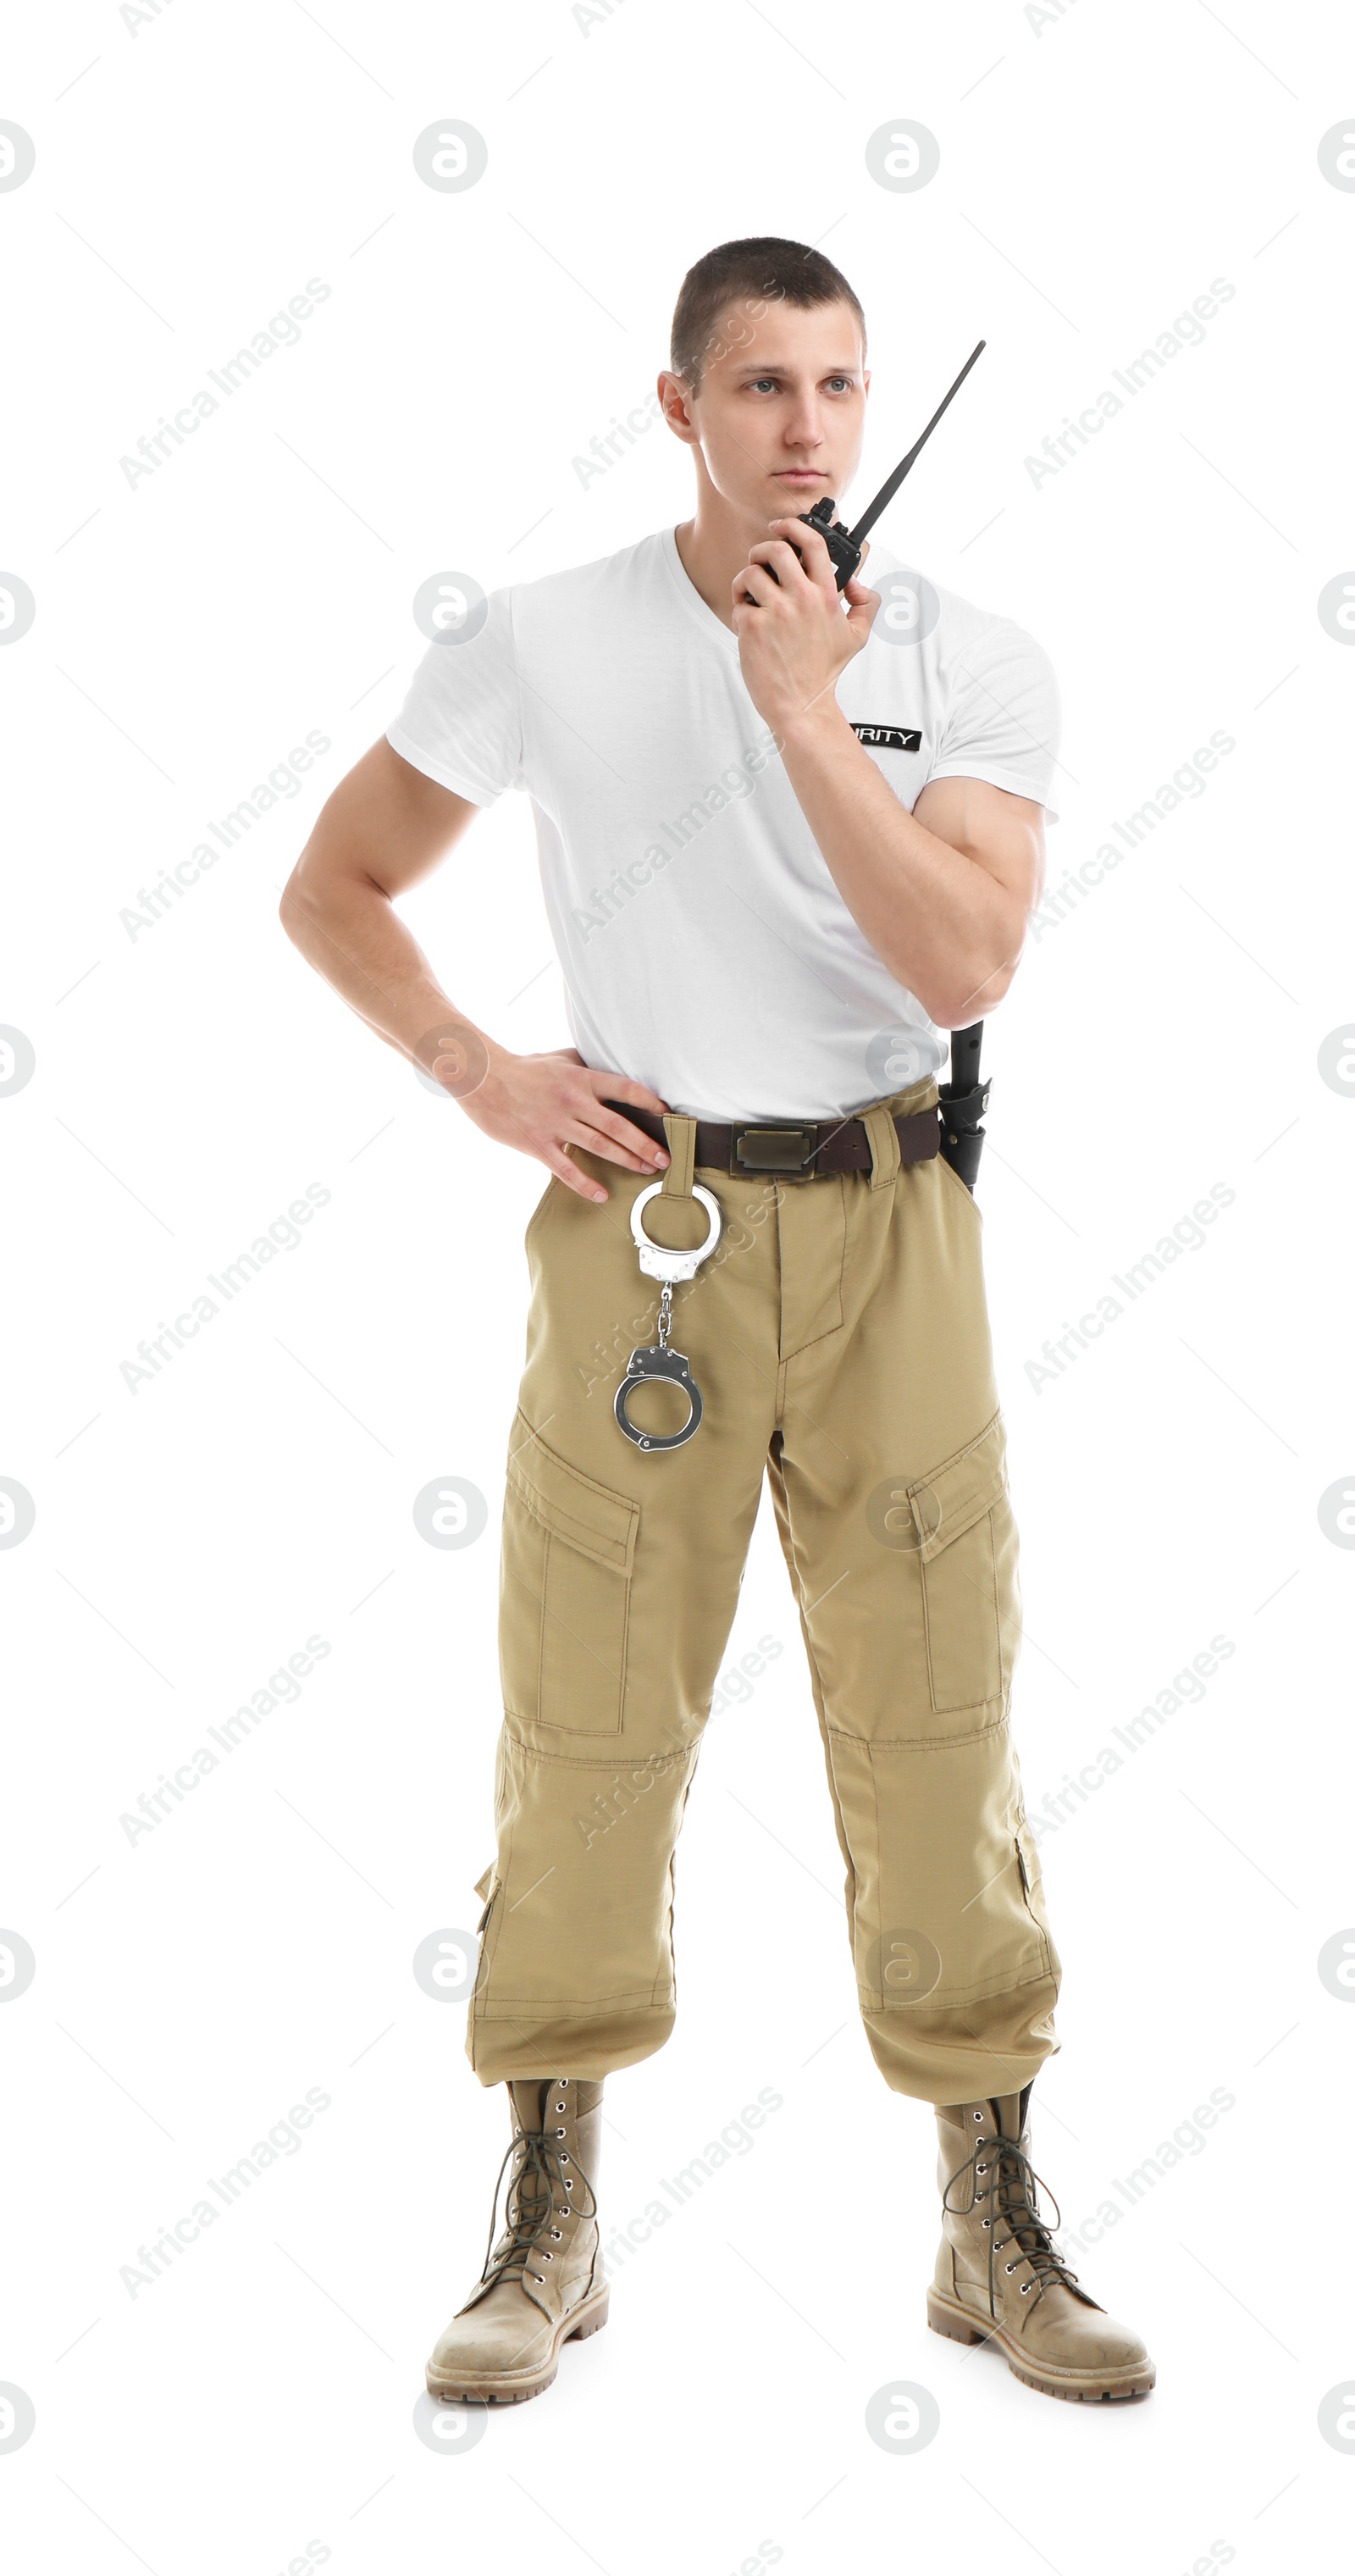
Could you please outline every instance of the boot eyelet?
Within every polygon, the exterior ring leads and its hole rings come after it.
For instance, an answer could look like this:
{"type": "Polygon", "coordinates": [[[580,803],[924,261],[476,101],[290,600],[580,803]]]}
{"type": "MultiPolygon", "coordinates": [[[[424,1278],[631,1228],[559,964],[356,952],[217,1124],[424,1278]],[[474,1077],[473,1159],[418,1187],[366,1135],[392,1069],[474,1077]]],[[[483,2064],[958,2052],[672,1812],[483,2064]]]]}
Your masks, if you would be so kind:
{"type": "Polygon", "coordinates": [[[991,2220],[985,2217],[981,2221],[981,2227],[987,2230],[991,2225],[991,2220]]]}
{"type": "Polygon", "coordinates": [[[1026,2295],[1031,2287],[1031,2283],[1027,2282],[1021,2285],[1020,2291],[1020,2295],[1026,2295]]]}
{"type": "Polygon", "coordinates": [[[561,2138],[567,2134],[566,2130],[563,2128],[557,2128],[555,2135],[561,2138]]]}
{"type": "Polygon", "coordinates": [[[1013,2264],[1009,2264],[1003,2267],[1006,2274],[1011,2274],[1015,2267],[1013,2264]]]}
{"type": "Polygon", "coordinates": [[[988,2167],[984,2164],[978,2164],[975,2169],[979,2175],[985,2175],[988,2167]]]}
{"type": "Polygon", "coordinates": [[[554,2259],[553,2254],[546,2250],[543,2254],[543,2259],[547,2261],[554,2259]]]}
{"type": "Polygon", "coordinates": [[[564,2186],[567,2191],[573,2190],[573,2182],[571,2178],[565,2178],[564,2186]]]}
{"type": "Polygon", "coordinates": [[[562,2239],[562,2231],[558,2229],[552,2228],[551,2232],[552,2238],[558,2241],[562,2239]]]}

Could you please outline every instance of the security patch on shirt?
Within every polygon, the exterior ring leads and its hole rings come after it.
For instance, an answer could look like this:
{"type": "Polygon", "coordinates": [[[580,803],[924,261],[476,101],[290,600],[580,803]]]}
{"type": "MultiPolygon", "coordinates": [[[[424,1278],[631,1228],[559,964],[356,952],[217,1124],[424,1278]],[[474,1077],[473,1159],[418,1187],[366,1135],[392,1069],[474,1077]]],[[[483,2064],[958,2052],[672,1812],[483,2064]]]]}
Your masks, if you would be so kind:
{"type": "Polygon", "coordinates": [[[914,753],[920,751],[922,738],[920,729],[905,728],[893,725],[852,722],[851,729],[860,741],[868,747],[914,753]]]}

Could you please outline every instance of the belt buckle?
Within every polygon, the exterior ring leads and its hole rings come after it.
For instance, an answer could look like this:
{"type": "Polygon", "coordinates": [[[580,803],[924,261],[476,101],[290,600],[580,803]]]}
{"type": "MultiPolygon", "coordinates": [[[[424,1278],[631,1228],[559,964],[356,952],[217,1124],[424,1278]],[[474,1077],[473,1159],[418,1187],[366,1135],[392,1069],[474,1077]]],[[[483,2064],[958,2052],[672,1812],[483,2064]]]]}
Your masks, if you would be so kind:
{"type": "Polygon", "coordinates": [[[793,1126],[752,1123],[732,1126],[729,1169],[732,1176],[764,1172],[795,1174],[802,1178],[813,1178],[812,1166],[818,1150],[818,1122],[793,1126]],[[755,1151],[751,1155],[743,1149],[753,1139],[755,1151]]]}

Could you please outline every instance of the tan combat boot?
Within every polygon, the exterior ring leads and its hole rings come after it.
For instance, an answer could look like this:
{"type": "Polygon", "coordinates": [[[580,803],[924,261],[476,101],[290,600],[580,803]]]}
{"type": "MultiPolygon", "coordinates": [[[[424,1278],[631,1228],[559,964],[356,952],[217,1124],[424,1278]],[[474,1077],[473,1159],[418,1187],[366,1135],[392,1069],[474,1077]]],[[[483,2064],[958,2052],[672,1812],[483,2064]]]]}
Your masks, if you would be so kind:
{"type": "Polygon", "coordinates": [[[552,2384],[561,2343],[596,2332],[607,2320],[609,2288],[602,2271],[592,2176],[597,2171],[603,2082],[560,2078],[519,2080],[508,2085],[514,2132],[496,2183],[489,2233],[492,2240],[504,2170],[511,2166],[502,2233],[486,2260],[480,2284],[441,2336],[427,2365],[427,2388],[435,2398],[509,2402],[533,2397],[552,2384]]]}
{"type": "Polygon", "coordinates": [[[1015,2374],[1033,2388],[1066,2399],[1109,2399],[1146,2394],[1155,2384],[1155,2370],[1142,2342],[1090,2299],[1055,2249],[1047,2223],[1038,2215],[1038,2178],[1029,2160],[1026,2115],[1032,2087],[1023,2092],[937,2109],[939,2144],[938,2180],[943,2192],[943,2234],[927,2308],[931,2328],[966,2344],[996,2340],[1015,2374]]]}

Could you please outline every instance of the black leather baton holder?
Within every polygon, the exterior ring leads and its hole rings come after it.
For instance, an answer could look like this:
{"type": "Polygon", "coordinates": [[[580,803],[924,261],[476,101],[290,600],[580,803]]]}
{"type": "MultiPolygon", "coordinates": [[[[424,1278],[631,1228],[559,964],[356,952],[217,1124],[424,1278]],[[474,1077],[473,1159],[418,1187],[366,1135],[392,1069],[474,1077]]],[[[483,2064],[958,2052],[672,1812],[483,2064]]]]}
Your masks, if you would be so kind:
{"type": "Polygon", "coordinates": [[[983,1118],[987,1110],[991,1079],[980,1081],[978,1075],[983,1023],[979,1022],[951,1034],[951,1077],[939,1087],[941,1131],[940,1153],[973,1195],[984,1142],[983,1118]]]}

